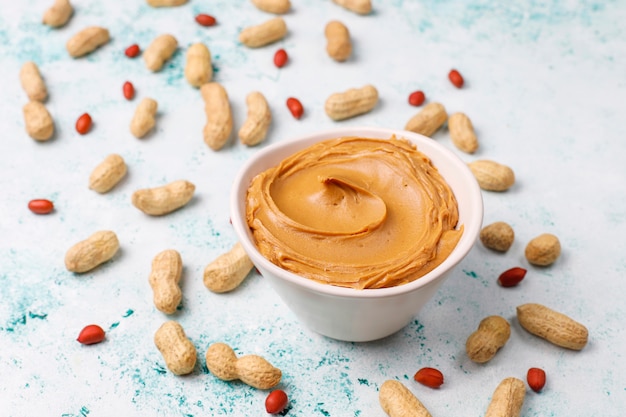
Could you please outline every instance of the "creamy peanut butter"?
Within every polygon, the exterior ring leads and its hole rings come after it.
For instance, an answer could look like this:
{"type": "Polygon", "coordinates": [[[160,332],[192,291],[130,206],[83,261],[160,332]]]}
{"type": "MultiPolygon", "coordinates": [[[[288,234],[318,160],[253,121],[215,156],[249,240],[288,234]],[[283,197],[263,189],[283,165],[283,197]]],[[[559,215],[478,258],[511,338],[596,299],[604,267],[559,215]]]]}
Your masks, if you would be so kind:
{"type": "Polygon", "coordinates": [[[287,158],[278,165],[256,176],[248,189],[246,215],[258,249],[267,259],[284,269],[322,283],[358,289],[391,287],[414,281],[439,265],[455,247],[463,232],[463,226],[457,228],[458,208],[453,192],[429,159],[407,140],[392,138],[388,140],[344,137],[318,143],[287,158]]]}

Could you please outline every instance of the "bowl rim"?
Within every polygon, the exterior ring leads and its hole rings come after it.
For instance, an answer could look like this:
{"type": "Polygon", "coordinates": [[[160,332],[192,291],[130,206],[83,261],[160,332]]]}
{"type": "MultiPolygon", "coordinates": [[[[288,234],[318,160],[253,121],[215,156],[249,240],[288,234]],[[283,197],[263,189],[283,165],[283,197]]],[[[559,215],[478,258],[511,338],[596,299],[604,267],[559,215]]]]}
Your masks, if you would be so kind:
{"type": "MultiPolygon", "coordinates": [[[[325,295],[348,298],[382,298],[391,297],[417,290],[446,275],[469,253],[477,239],[482,225],[483,211],[482,193],[474,176],[468,166],[453,152],[431,138],[414,132],[398,129],[363,126],[351,126],[322,130],[297,136],[291,139],[271,144],[260,150],[249,158],[238,171],[231,186],[230,201],[230,212],[231,222],[239,241],[255,266],[264,269],[291,284],[325,295]],[[464,233],[451,254],[438,266],[420,278],[405,284],[393,287],[370,289],[356,289],[321,283],[283,269],[271,262],[260,253],[254,243],[245,218],[245,198],[241,202],[239,198],[244,177],[248,177],[251,167],[270,154],[287,147],[302,145],[299,150],[318,142],[336,137],[356,136],[367,137],[367,131],[380,137],[393,135],[407,139],[416,145],[421,152],[419,141],[426,142],[428,146],[433,148],[467,179],[467,185],[469,192],[477,197],[472,200],[472,206],[468,208],[471,214],[464,221],[464,233]],[[316,141],[304,145],[304,143],[316,139],[316,141]]],[[[433,157],[424,152],[431,159],[433,157]]],[[[245,184],[246,191],[249,184],[245,184]]]]}

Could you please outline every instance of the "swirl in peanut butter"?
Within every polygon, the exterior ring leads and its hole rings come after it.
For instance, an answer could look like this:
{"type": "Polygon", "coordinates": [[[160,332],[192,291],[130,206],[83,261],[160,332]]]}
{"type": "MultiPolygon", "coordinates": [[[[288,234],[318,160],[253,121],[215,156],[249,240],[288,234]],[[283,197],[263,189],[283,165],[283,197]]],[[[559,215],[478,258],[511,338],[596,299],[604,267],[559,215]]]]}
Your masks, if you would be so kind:
{"type": "Polygon", "coordinates": [[[318,143],[287,158],[278,165],[256,176],[248,189],[246,215],[258,249],[271,262],[286,270],[322,283],[358,289],[391,287],[414,281],[439,265],[455,247],[463,232],[462,226],[458,228],[458,206],[452,190],[426,156],[407,140],[392,138],[388,140],[344,137],[318,143]]]}

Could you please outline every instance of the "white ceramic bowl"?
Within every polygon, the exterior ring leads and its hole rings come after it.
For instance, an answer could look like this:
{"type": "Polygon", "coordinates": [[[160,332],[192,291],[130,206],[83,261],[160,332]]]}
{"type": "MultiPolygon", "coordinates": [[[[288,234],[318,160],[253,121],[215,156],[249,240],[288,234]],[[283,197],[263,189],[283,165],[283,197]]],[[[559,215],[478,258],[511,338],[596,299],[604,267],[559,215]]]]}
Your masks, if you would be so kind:
{"type": "Polygon", "coordinates": [[[253,263],[285,303],[306,326],[316,332],[335,339],[358,342],[376,340],[392,334],[406,326],[435,293],[453,269],[468,253],[476,241],[482,225],[483,207],[481,192],[472,172],[454,153],[430,138],[408,131],[366,127],[360,128],[352,127],[335,129],[308,135],[268,146],[257,153],[248,160],[235,178],[231,195],[231,220],[237,236],[253,263]],[[464,233],[452,253],[439,266],[419,279],[404,285],[388,288],[359,290],[323,284],[284,270],[266,259],[257,249],[246,221],[246,191],[253,177],[269,168],[276,166],[285,158],[320,141],[345,136],[358,136],[367,138],[388,139],[393,135],[413,141],[420,151],[428,156],[454,192],[459,208],[459,224],[464,225],[464,233]]]}

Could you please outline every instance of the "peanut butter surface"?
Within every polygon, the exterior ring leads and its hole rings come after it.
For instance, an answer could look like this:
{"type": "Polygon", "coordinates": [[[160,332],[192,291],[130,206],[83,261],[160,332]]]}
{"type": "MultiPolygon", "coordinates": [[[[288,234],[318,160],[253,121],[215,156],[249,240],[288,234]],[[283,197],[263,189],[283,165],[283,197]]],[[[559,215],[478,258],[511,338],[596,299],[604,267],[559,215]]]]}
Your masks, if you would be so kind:
{"type": "Polygon", "coordinates": [[[284,269],[322,283],[358,289],[391,287],[414,281],[439,265],[455,247],[463,232],[462,226],[457,229],[458,215],[457,202],[451,189],[427,157],[408,141],[393,137],[389,140],[343,137],[318,143],[287,158],[278,165],[256,176],[248,189],[246,215],[258,249],[270,261],[284,269]]]}

